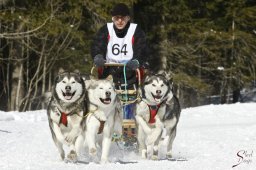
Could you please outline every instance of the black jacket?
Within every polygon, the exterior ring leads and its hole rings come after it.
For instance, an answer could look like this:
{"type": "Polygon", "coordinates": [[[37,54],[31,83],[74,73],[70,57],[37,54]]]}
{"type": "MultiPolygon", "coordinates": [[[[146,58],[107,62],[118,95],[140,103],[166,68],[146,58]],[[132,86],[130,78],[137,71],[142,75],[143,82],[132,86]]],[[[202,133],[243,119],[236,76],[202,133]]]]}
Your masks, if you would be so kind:
{"type": "MultiPolygon", "coordinates": [[[[134,35],[133,53],[133,57],[132,60],[136,58],[139,62],[141,66],[145,64],[148,60],[147,51],[148,51],[146,41],[146,37],[144,31],[137,25],[134,35]]],[[[109,35],[108,31],[107,24],[106,24],[100,28],[95,37],[91,47],[91,55],[93,59],[97,54],[102,54],[105,58],[106,56],[108,41],[108,35],[109,35]]],[[[127,33],[130,23],[128,22],[125,28],[121,30],[118,30],[114,25],[114,27],[116,34],[119,38],[123,38],[127,33]]]]}

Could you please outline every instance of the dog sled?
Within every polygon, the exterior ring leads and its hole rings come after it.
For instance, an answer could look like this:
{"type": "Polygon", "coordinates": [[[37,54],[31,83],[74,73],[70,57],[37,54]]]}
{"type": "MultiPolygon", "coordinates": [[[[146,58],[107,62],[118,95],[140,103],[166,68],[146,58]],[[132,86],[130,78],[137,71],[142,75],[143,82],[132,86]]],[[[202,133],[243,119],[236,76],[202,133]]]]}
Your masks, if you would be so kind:
{"type": "Polygon", "coordinates": [[[110,73],[113,77],[115,84],[115,90],[123,108],[122,136],[115,134],[114,133],[112,140],[116,142],[122,142],[122,147],[128,150],[133,150],[138,147],[137,146],[136,128],[135,119],[135,105],[136,101],[140,98],[139,93],[139,88],[141,85],[141,81],[143,74],[144,73],[142,69],[137,69],[131,73],[131,69],[129,73],[134,75],[129,75],[125,74],[127,73],[125,64],[115,63],[105,63],[104,66],[96,69],[96,67],[92,67],[91,71],[91,75],[95,77],[101,78],[103,73],[104,68],[105,69],[118,70],[122,72],[121,74],[115,75],[116,74],[110,71],[110,73]],[[130,81],[128,78],[132,76],[135,80],[134,79],[130,81]]]}

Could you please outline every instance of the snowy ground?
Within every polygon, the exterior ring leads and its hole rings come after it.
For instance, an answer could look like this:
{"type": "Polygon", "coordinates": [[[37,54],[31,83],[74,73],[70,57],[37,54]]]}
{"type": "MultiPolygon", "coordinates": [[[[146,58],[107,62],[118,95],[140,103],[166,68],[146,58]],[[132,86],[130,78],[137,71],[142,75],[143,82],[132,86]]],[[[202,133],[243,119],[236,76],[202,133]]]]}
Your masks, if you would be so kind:
{"type": "Polygon", "coordinates": [[[177,136],[174,142],[173,150],[175,158],[186,158],[188,161],[170,161],[164,160],[160,161],[142,160],[134,153],[124,153],[116,147],[115,143],[113,143],[111,154],[112,163],[102,165],[92,162],[88,164],[77,164],[65,163],[61,161],[51,137],[46,115],[46,111],[40,111],[20,113],[16,112],[0,112],[0,170],[6,169],[11,170],[17,169],[24,170],[30,169],[33,170],[50,170],[48,169],[58,170],[93,169],[130,170],[134,169],[139,170],[165,170],[169,169],[176,170],[227,170],[231,169],[238,170],[256,170],[256,103],[247,103],[243,104],[239,103],[238,104],[222,105],[211,105],[192,108],[182,110],[181,118],[179,123],[177,136]],[[137,160],[139,163],[129,164],[114,163],[116,159],[121,157],[130,160],[137,160]],[[233,168],[232,165],[240,164],[233,168]]]}

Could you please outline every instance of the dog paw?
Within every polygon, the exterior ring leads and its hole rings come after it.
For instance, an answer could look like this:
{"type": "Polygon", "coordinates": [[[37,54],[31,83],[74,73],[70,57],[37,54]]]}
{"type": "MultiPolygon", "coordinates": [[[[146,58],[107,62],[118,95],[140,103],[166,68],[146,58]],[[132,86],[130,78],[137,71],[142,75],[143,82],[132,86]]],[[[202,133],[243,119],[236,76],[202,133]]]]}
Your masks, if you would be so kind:
{"type": "Polygon", "coordinates": [[[166,155],[167,160],[168,159],[171,159],[172,157],[172,153],[170,152],[169,151],[166,155]]]}
{"type": "Polygon", "coordinates": [[[97,152],[97,149],[96,148],[92,148],[89,150],[89,154],[92,156],[96,156],[97,152]]]}
{"type": "Polygon", "coordinates": [[[65,139],[67,145],[69,146],[72,142],[74,139],[73,137],[69,136],[68,135],[65,139]]]}
{"type": "Polygon", "coordinates": [[[152,131],[147,137],[146,140],[146,145],[150,145],[154,144],[159,137],[161,133],[162,130],[160,128],[156,128],[153,130],[152,131]]]}
{"type": "Polygon", "coordinates": [[[75,151],[73,150],[71,150],[69,154],[67,156],[68,159],[74,161],[78,160],[77,159],[77,155],[75,151]]]}
{"type": "Polygon", "coordinates": [[[158,156],[156,155],[152,155],[151,160],[158,160],[158,156]]]}
{"type": "Polygon", "coordinates": [[[141,152],[142,159],[146,159],[147,157],[147,150],[145,149],[144,148],[141,152]]]}
{"type": "Polygon", "coordinates": [[[100,164],[106,164],[110,162],[106,159],[101,159],[100,164]]]}
{"type": "Polygon", "coordinates": [[[75,133],[71,132],[65,137],[65,141],[69,144],[73,143],[75,140],[77,136],[75,133]]]}

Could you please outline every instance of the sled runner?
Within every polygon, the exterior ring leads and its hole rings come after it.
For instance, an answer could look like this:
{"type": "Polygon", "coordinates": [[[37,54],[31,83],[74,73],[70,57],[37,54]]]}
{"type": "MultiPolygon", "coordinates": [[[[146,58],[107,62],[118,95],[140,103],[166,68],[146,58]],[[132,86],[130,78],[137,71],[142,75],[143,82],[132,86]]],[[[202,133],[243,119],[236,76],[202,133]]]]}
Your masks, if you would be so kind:
{"type": "Polygon", "coordinates": [[[111,74],[113,77],[115,85],[115,90],[117,94],[117,96],[120,100],[123,107],[123,112],[122,133],[122,137],[113,135],[113,141],[123,141],[122,147],[126,148],[127,149],[132,149],[136,148],[136,144],[137,140],[136,135],[136,128],[134,114],[135,106],[135,102],[139,99],[139,95],[138,90],[141,84],[141,75],[143,74],[143,70],[139,69],[135,71],[129,70],[128,71],[125,65],[126,64],[112,63],[105,63],[103,68],[97,68],[97,72],[96,72],[94,67],[92,68],[91,73],[91,74],[100,79],[101,78],[105,76],[103,72],[107,72],[107,74],[111,74]],[[103,70],[106,69],[108,70],[103,70]]]}

